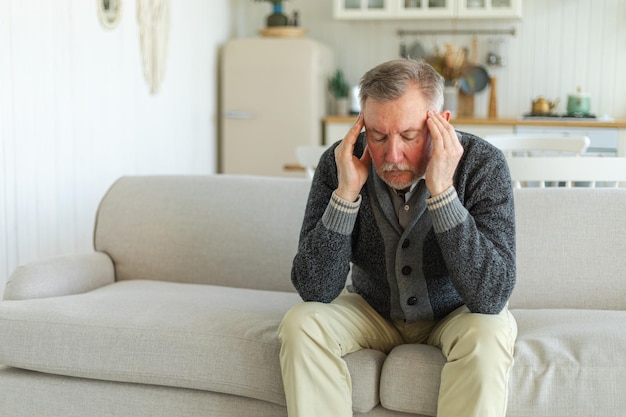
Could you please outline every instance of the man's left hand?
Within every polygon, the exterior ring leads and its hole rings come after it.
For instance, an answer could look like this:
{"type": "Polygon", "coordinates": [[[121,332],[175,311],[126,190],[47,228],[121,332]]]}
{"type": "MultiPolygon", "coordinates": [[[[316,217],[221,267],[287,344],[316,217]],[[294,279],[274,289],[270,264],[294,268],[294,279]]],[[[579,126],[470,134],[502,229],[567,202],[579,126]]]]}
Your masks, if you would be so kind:
{"type": "Polygon", "coordinates": [[[427,125],[432,138],[432,156],[426,170],[425,178],[426,184],[431,196],[435,196],[443,192],[453,185],[453,180],[456,169],[464,151],[462,146],[453,127],[448,121],[445,113],[439,113],[429,110],[427,118],[427,125]]]}

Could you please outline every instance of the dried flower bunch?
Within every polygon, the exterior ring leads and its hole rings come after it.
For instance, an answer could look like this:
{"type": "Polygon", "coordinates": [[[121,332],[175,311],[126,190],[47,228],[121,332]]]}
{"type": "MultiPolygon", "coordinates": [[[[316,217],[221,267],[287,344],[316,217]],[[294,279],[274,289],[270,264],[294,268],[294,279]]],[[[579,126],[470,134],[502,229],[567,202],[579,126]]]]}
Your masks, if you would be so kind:
{"type": "Polygon", "coordinates": [[[446,81],[454,81],[463,76],[467,66],[466,50],[463,48],[456,48],[453,44],[446,43],[443,52],[437,52],[436,55],[426,58],[427,61],[443,76],[446,81]]]}

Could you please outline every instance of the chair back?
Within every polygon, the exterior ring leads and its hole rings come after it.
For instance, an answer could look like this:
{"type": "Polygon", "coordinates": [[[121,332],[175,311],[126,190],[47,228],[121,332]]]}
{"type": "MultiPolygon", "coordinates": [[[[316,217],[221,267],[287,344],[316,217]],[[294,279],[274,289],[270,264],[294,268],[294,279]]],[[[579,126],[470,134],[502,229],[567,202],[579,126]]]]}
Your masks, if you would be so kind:
{"type": "Polygon", "coordinates": [[[582,156],[580,157],[511,157],[507,159],[514,188],[536,186],[542,188],[548,186],[583,187],[626,187],[626,157],[582,156]]]}
{"type": "Polygon", "coordinates": [[[518,156],[552,156],[579,155],[585,152],[591,142],[588,136],[581,136],[549,135],[531,134],[513,134],[509,135],[488,135],[483,138],[504,152],[507,157],[518,156]]]}
{"type": "Polygon", "coordinates": [[[297,161],[300,166],[304,167],[306,174],[307,178],[312,179],[314,174],[315,169],[322,155],[328,148],[328,146],[320,145],[316,146],[296,146],[296,155],[297,161]]]}

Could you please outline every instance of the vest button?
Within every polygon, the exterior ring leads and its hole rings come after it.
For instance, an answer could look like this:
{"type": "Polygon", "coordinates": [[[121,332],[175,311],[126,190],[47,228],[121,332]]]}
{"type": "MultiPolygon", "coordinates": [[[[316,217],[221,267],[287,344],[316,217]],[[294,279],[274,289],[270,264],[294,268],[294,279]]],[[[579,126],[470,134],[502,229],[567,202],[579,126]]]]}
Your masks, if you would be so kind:
{"type": "Polygon", "coordinates": [[[405,239],[402,244],[402,248],[404,249],[408,248],[410,244],[410,240],[409,239],[405,239]]]}
{"type": "Polygon", "coordinates": [[[418,304],[417,303],[417,298],[413,296],[409,298],[408,297],[407,304],[411,306],[418,304]]]}
{"type": "Polygon", "coordinates": [[[412,268],[409,266],[404,266],[402,269],[402,274],[406,276],[407,275],[408,275],[412,272],[412,268]]]}

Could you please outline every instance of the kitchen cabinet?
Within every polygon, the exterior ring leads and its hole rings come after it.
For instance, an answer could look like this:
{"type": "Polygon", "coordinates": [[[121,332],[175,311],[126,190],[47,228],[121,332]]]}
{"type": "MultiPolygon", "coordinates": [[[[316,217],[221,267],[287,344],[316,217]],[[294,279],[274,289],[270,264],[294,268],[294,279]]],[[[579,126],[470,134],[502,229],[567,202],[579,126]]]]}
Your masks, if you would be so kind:
{"type": "Polygon", "coordinates": [[[330,145],[344,137],[357,119],[357,115],[353,115],[349,116],[326,116],[323,120],[323,132],[322,143],[325,145],[330,145]]]}
{"type": "Polygon", "coordinates": [[[617,156],[619,145],[619,131],[617,128],[597,127],[591,127],[587,126],[583,127],[561,126],[517,126],[516,133],[522,134],[557,134],[567,136],[586,136],[590,138],[590,145],[584,154],[596,156],[617,156]]]}
{"type": "Polygon", "coordinates": [[[337,19],[376,19],[393,18],[395,15],[395,4],[396,0],[333,0],[333,16],[337,19]]]}
{"type": "Polygon", "coordinates": [[[482,138],[489,135],[507,135],[514,134],[516,128],[512,125],[475,125],[458,124],[453,120],[452,122],[456,130],[472,134],[478,136],[482,138]]]}
{"type": "Polygon", "coordinates": [[[333,0],[333,14],[336,19],[422,19],[439,18],[462,19],[496,19],[521,18],[522,6],[522,0],[333,0]]]}
{"type": "MultiPolygon", "coordinates": [[[[549,121],[514,119],[457,118],[451,121],[455,129],[474,134],[480,137],[484,137],[488,135],[538,133],[584,135],[590,137],[591,143],[587,151],[587,154],[626,157],[626,120],[606,121],[549,121]]],[[[323,143],[328,145],[343,138],[355,121],[356,116],[328,116],[323,119],[324,133],[323,143]]]]}
{"type": "MultiPolygon", "coordinates": [[[[484,119],[473,119],[461,119],[451,120],[457,130],[473,134],[482,137],[489,135],[506,134],[513,134],[515,131],[515,123],[511,120],[502,120],[504,121],[495,120],[485,123],[484,119]]],[[[323,132],[323,143],[329,145],[337,141],[342,139],[351,127],[356,119],[356,116],[327,116],[323,122],[324,129],[323,132]]]]}
{"type": "Polygon", "coordinates": [[[522,7],[521,0],[459,0],[457,4],[457,16],[460,18],[488,18],[521,18],[522,14],[522,7]]]}
{"type": "Polygon", "coordinates": [[[416,19],[423,18],[454,18],[456,13],[455,2],[458,0],[395,0],[396,8],[396,16],[399,18],[412,18],[416,19]]]}

